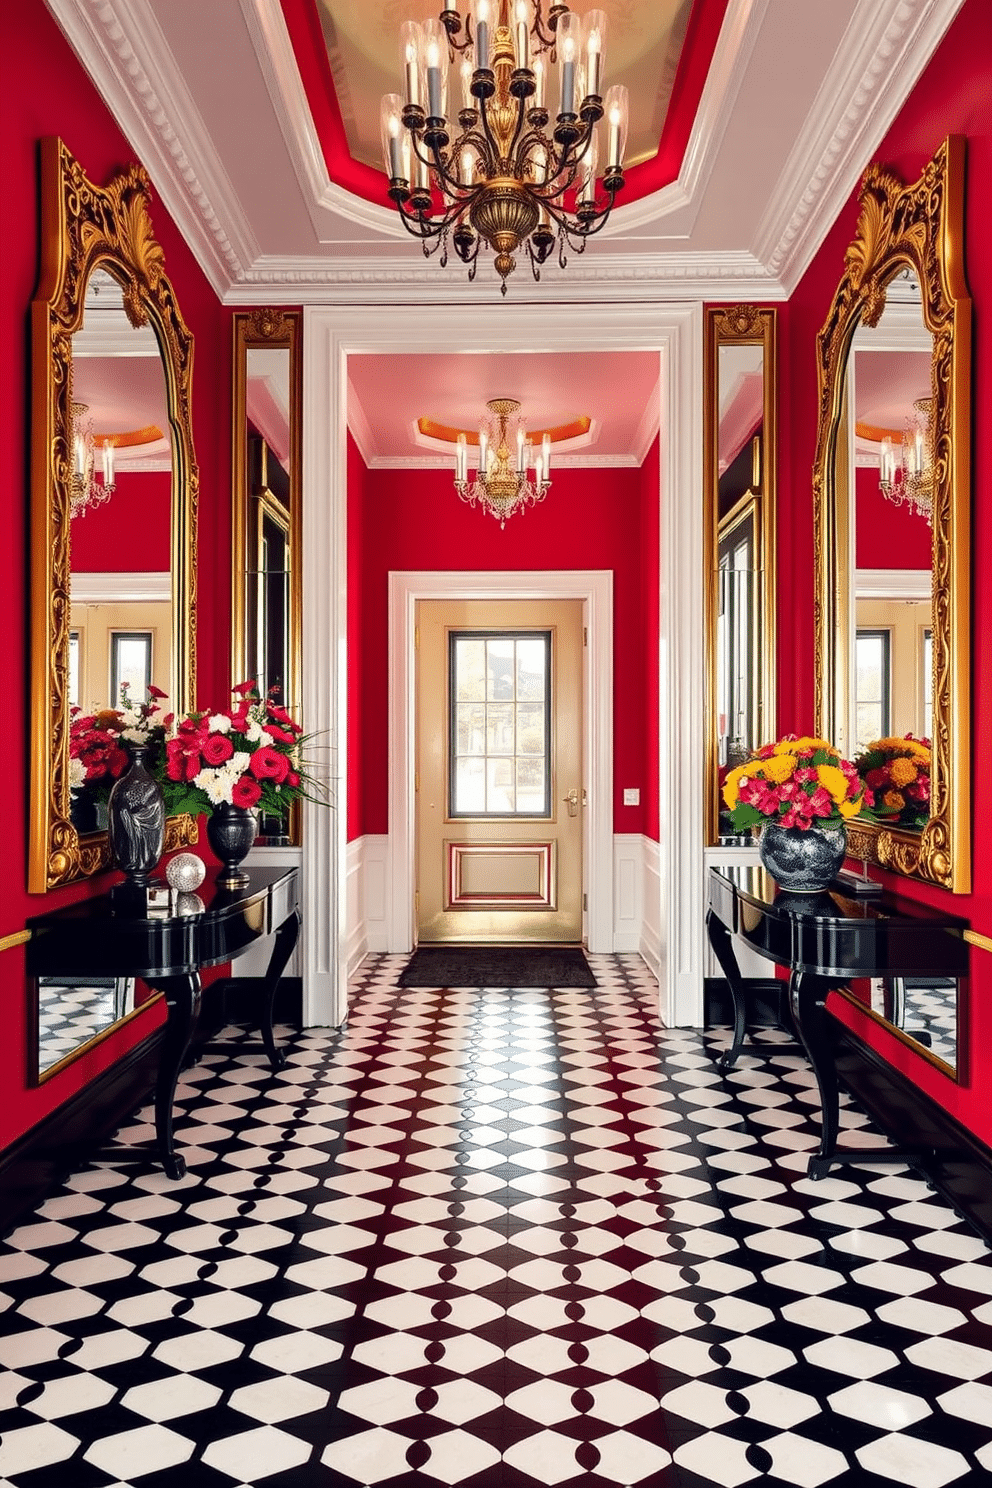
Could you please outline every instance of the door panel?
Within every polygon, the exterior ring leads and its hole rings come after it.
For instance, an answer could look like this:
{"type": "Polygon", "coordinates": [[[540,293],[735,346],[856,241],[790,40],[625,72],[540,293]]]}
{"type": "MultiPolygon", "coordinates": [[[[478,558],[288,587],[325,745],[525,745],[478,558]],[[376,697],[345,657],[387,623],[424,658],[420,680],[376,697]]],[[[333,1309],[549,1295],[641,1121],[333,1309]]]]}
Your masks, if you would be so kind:
{"type": "Polygon", "coordinates": [[[417,806],[418,938],[422,941],[575,942],[582,938],[582,729],[583,607],[581,601],[444,601],[422,601],[418,606],[417,699],[417,806]],[[545,675],[542,658],[548,645],[551,663],[545,675]]]}

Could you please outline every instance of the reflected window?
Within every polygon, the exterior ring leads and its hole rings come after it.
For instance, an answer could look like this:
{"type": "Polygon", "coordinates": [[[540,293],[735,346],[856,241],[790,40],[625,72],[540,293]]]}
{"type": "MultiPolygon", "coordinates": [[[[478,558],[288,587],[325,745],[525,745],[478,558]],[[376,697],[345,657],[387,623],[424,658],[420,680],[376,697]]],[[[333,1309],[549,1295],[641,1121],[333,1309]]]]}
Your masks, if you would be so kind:
{"type": "Polygon", "coordinates": [[[114,707],[120,703],[122,687],[127,687],[129,700],[133,704],[142,703],[147,700],[152,677],[152,631],[111,632],[111,663],[110,696],[114,707]]]}
{"type": "Polygon", "coordinates": [[[69,706],[79,706],[79,670],[80,648],[80,634],[78,630],[70,631],[68,657],[69,679],[69,706]]]}
{"type": "Polygon", "coordinates": [[[856,636],[856,680],[855,698],[857,751],[863,751],[870,742],[889,735],[891,727],[891,636],[888,630],[859,630],[856,636]]]}
{"type": "Polygon", "coordinates": [[[923,726],[924,738],[932,739],[933,705],[933,662],[932,629],[926,628],[923,635],[922,676],[923,726]]]}
{"type": "Polygon", "coordinates": [[[551,632],[451,632],[449,635],[449,816],[549,816],[551,792],[550,767],[550,698],[551,632]]]}

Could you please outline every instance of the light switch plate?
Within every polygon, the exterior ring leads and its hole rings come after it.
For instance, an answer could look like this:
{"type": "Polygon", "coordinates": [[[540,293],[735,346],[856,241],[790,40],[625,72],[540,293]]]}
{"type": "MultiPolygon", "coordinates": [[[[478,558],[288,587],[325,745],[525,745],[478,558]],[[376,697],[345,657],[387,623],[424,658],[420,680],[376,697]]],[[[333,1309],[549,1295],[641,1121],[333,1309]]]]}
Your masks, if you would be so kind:
{"type": "Polygon", "coordinates": [[[639,788],[623,788],[623,802],[624,806],[638,806],[640,803],[640,792],[639,788]]]}

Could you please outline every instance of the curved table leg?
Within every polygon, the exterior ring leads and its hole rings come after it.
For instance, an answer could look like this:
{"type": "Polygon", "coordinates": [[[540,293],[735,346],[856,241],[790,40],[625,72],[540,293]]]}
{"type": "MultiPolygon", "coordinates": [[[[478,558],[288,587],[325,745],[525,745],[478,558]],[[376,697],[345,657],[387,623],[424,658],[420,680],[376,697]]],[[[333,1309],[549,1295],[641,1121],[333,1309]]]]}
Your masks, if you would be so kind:
{"type": "Polygon", "coordinates": [[[297,907],[276,931],[275,941],[263,982],[260,1009],[260,1029],[263,1042],[273,1073],[285,1064],[285,1055],[274,1043],[272,1018],[275,995],[280,980],[298,941],[301,923],[301,912],[297,907]]]}
{"type": "Polygon", "coordinates": [[[177,1180],[185,1175],[185,1160],[174,1151],[173,1130],[173,1103],[179,1073],[199,1012],[201,985],[198,973],[160,978],[154,984],[163,991],[168,1011],[168,1016],[161,1049],[155,1103],[156,1132],[161,1159],[167,1176],[177,1180]]]}
{"type": "Polygon", "coordinates": [[[810,1159],[807,1172],[811,1179],[818,1179],[828,1171],[835,1156],[839,1122],[839,1089],[828,1017],[825,1004],[831,985],[828,979],[808,972],[804,973],[794,971],[789,980],[789,999],[798,1035],[808,1057],[816,1078],[821,1104],[821,1141],[817,1151],[810,1159]]]}
{"type": "Polygon", "coordinates": [[[715,956],[728,983],[734,1012],[734,1031],[731,1045],[718,1062],[718,1069],[725,1071],[733,1067],[742,1048],[746,1032],[744,991],[737,961],[734,953],[731,934],[713,910],[709,908],[706,920],[708,936],[715,956]]]}

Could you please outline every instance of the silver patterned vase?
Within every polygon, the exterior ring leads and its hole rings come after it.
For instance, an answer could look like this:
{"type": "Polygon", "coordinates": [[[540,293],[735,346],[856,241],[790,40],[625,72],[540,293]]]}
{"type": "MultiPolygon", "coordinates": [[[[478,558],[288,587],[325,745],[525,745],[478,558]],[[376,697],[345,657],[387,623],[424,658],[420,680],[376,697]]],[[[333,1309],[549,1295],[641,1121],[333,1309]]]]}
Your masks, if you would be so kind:
{"type": "Polygon", "coordinates": [[[846,826],[813,826],[807,829],[784,827],[772,822],[762,828],[759,839],[759,854],[762,864],[782,890],[800,894],[816,894],[824,891],[835,877],[846,855],[846,826]]]}
{"type": "Polygon", "coordinates": [[[132,764],[112,788],[107,805],[109,846],[115,865],[124,872],[127,888],[143,889],[147,884],[162,855],[164,844],[165,808],[162,788],[149,770],[149,749],[138,746],[133,749],[132,764]]]}
{"type": "Polygon", "coordinates": [[[254,810],[222,803],[207,817],[206,829],[209,845],[223,866],[215,881],[221,890],[243,888],[249,881],[249,874],[239,866],[251,848],[257,835],[258,817],[254,810]]]}

